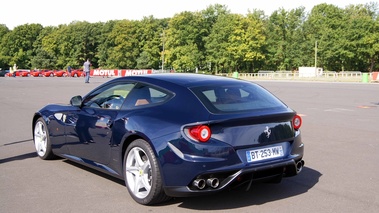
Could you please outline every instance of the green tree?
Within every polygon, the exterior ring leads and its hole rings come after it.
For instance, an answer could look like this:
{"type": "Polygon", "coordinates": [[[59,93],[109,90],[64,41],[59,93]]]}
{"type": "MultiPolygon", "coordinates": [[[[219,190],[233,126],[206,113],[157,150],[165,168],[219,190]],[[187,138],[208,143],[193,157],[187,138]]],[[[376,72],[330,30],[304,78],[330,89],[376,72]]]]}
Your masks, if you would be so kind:
{"type": "Polygon", "coordinates": [[[379,51],[379,36],[378,3],[373,2],[365,5],[350,5],[344,9],[328,4],[317,4],[309,14],[305,14],[303,7],[287,11],[281,8],[266,17],[262,11],[254,10],[245,15],[239,14],[231,14],[225,5],[214,4],[199,12],[183,12],[171,18],[157,19],[152,16],[146,17],[139,21],[123,20],[112,20],[105,23],[92,23],[76,21],[69,24],[43,28],[40,24],[30,24],[22,25],[10,30],[4,25],[0,25],[0,67],[7,68],[15,63],[21,68],[61,69],[69,66],[80,68],[88,57],[91,61],[94,67],[113,68],[145,69],[149,68],[156,69],[162,68],[162,60],[164,59],[164,68],[173,68],[179,71],[205,70],[215,72],[254,72],[258,70],[293,70],[300,66],[317,66],[329,70],[346,70],[373,71],[378,69],[379,51]],[[317,56],[315,49],[317,43],[317,56]]]}
{"type": "Polygon", "coordinates": [[[8,31],[9,33],[10,31],[6,25],[2,24],[0,24],[0,42],[1,40],[6,33],[7,35],[8,31]]]}
{"type": "Polygon", "coordinates": [[[212,31],[212,29],[214,25],[217,21],[219,16],[228,14],[231,12],[230,11],[227,7],[227,6],[219,4],[216,4],[208,6],[205,10],[201,11],[204,21],[204,35],[203,39],[204,43],[203,50],[202,50],[205,55],[204,68],[210,71],[212,71],[214,66],[215,60],[213,56],[212,55],[208,55],[209,51],[207,51],[207,43],[209,40],[208,38],[212,31]]]}
{"type": "Polygon", "coordinates": [[[229,13],[225,13],[227,14],[222,14],[218,16],[217,20],[213,26],[209,35],[206,39],[206,46],[205,44],[207,55],[207,61],[215,65],[215,73],[222,72],[226,72],[229,67],[229,54],[228,50],[229,42],[230,32],[232,32],[234,28],[233,23],[233,19],[235,16],[229,13]]]}
{"type": "Polygon", "coordinates": [[[30,62],[34,55],[34,50],[33,45],[39,34],[43,28],[41,24],[24,24],[26,25],[21,25],[15,28],[10,32],[4,35],[2,39],[2,50],[3,54],[9,58],[9,64],[16,64],[20,68],[31,68],[31,64],[30,62]]]}
{"type": "Polygon", "coordinates": [[[109,67],[123,68],[127,68],[131,69],[135,68],[137,64],[136,61],[140,54],[138,33],[138,29],[140,26],[138,22],[139,21],[122,20],[117,22],[114,26],[112,30],[108,35],[108,39],[112,41],[110,44],[107,55],[109,56],[105,65],[109,67]]]}
{"type": "Polygon", "coordinates": [[[136,68],[140,69],[144,69],[149,68],[158,69],[161,65],[161,60],[165,36],[163,32],[167,27],[168,19],[156,19],[152,16],[148,17],[144,17],[140,22],[140,26],[138,30],[139,40],[139,44],[140,54],[137,59],[137,63],[136,68]]]}
{"type": "Polygon", "coordinates": [[[282,8],[273,12],[269,18],[267,25],[266,32],[267,38],[267,55],[268,63],[266,67],[273,70],[291,70],[295,69],[302,64],[304,60],[302,60],[304,54],[303,49],[301,44],[304,42],[303,35],[302,25],[304,21],[305,17],[304,6],[299,8],[288,11],[282,8]]]}
{"type": "Polygon", "coordinates": [[[351,5],[346,8],[346,13],[348,17],[348,25],[347,29],[349,29],[345,34],[348,39],[349,37],[349,45],[345,48],[349,48],[352,53],[351,57],[346,65],[348,69],[352,70],[363,71],[373,71],[375,68],[375,63],[379,58],[379,35],[378,4],[371,3],[366,5],[351,5]]]}
{"type": "Polygon", "coordinates": [[[114,20],[104,23],[100,30],[99,43],[98,48],[97,46],[96,58],[98,58],[98,66],[102,68],[114,68],[116,67],[112,67],[107,64],[107,61],[109,57],[109,53],[108,49],[112,47],[114,43],[112,39],[110,39],[109,35],[112,31],[115,25],[118,21],[112,21],[114,20]]]}
{"type": "Polygon", "coordinates": [[[4,49],[5,45],[3,42],[5,43],[5,35],[9,33],[10,31],[4,24],[0,24],[0,68],[4,69],[8,69],[10,66],[9,62],[8,64],[9,58],[4,52],[6,50],[4,49]]]}
{"type": "Polygon", "coordinates": [[[203,38],[206,36],[205,23],[203,18],[200,12],[183,12],[176,15],[169,20],[168,28],[166,32],[165,53],[165,61],[172,65],[173,68],[179,71],[193,71],[206,65],[204,62],[205,57],[202,50],[204,50],[204,42],[203,38]]]}
{"type": "Polygon", "coordinates": [[[243,41],[243,47],[242,45],[243,55],[243,61],[246,66],[246,70],[249,72],[254,71],[254,68],[259,64],[264,61],[265,57],[263,49],[266,43],[266,37],[264,34],[264,22],[261,11],[254,11],[253,13],[249,12],[246,18],[244,18],[243,33],[242,37],[243,41]]]}
{"type": "Polygon", "coordinates": [[[59,49],[60,53],[58,62],[59,66],[66,66],[69,64],[81,67],[83,63],[86,59],[90,59],[91,63],[93,67],[98,67],[98,58],[96,57],[97,49],[99,45],[103,23],[73,22],[66,26],[62,26],[61,29],[62,30],[60,46],[59,49]]]}
{"type": "Polygon", "coordinates": [[[317,42],[317,66],[322,67],[326,70],[330,70],[337,71],[344,70],[346,65],[353,55],[350,48],[348,48],[350,40],[347,38],[346,34],[348,31],[348,20],[344,10],[333,5],[327,4],[322,4],[314,6],[305,24],[306,32],[313,36],[310,40],[317,42]]]}
{"type": "Polygon", "coordinates": [[[41,69],[50,69],[55,67],[56,63],[56,57],[52,54],[51,54],[43,48],[43,39],[47,36],[53,33],[56,29],[56,27],[55,27],[49,26],[51,27],[46,27],[41,31],[33,45],[35,53],[35,54],[31,60],[31,65],[34,70],[34,68],[41,69]]]}
{"type": "Polygon", "coordinates": [[[207,60],[215,64],[217,73],[219,68],[222,71],[235,71],[248,70],[249,68],[254,69],[254,63],[264,59],[263,48],[266,39],[263,33],[263,21],[257,13],[250,13],[247,17],[237,14],[225,13],[219,16],[215,24],[214,24],[210,34],[206,40],[207,56],[207,60]]]}

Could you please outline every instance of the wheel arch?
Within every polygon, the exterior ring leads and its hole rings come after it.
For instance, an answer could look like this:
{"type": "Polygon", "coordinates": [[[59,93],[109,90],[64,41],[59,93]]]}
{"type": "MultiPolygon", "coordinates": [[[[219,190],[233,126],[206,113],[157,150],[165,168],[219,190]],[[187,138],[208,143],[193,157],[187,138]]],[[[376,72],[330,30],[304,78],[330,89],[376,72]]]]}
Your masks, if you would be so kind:
{"type": "MultiPolygon", "coordinates": [[[[43,119],[47,125],[48,123],[48,119],[42,114],[38,112],[36,113],[35,113],[32,119],[32,136],[34,139],[34,133],[35,123],[39,118],[43,118],[43,119]]],[[[48,128],[49,128],[49,126],[45,126],[48,128]]]]}
{"type": "Polygon", "coordinates": [[[42,117],[42,115],[38,113],[35,113],[32,120],[32,129],[31,127],[32,131],[32,138],[34,138],[34,133],[35,123],[38,119],[42,117]]]}
{"type": "MultiPolygon", "coordinates": [[[[159,156],[158,152],[156,148],[152,142],[146,135],[142,134],[135,133],[135,134],[123,136],[125,137],[122,139],[123,143],[121,144],[121,148],[122,147],[120,151],[121,151],[119,156],[120,162],[124,162],[125,153],[129,145],[134,141],[138,139],[140,139],[144,140],[149,144],[153,151],[155,156],[158,160],[159,162],[159,156]]],[[[123,171],[124,167],[123,163],[122,163],[120,168],[121,170],[119,171],[123,171]]],[[[162,172],[162,165],[160,164],[158,164],[158,165],[162,172]]]]}
{"type": "Polygon", "coordinates": [[[156,156],[157,157],[156,151],[155,151],[154,147],[149,139],[145,136],[144,136],[137,134],[133,134],[131,135],[125,136],[123,140],[122,146],[121,157],[120,155],[122,162],[124,161],[124,157],[126,150],[130,144],[134,141],[138,139],[142,139],[146,141],[153,149],[156,156]]]}

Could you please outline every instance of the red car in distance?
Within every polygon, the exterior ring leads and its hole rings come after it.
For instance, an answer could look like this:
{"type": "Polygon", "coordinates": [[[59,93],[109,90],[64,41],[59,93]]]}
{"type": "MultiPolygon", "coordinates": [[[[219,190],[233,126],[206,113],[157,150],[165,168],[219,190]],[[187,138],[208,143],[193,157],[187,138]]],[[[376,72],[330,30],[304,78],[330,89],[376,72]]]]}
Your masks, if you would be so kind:
{"type": "Polygon", "coordinates": [[[71,73],[71,77],[84,77],[85,76],[85,72],[84,74],[83,70],[79,69],[75,69],[77,70],[72,70],[71,73]]]}
{"type": "Polygon", "coordinates": [[[53,77],[54,76],[54,72],[51,70],[42,70],[41,74],[42,74],[43,77],[53,77]]]}
{"type": "Polygon", "coordinates": [[[9,72],[8,74],[7,72],[5,76],[7,77],[11,77],[15,76],[20,77],[29,77],[30,75],[30,70],[17,70],[12,73],[9,72]]]}
{"type": "Polygon", "coordinates": [[[30,72],[30,76],[35,77],[42,77],[42,71],[38,70],[31,70],[30,72]]]}
{"type": "Polygon", "coordinates": [[[66,70],[54,70],[54,76],[59,77],[67,77],[68,75],[66,70]]]}

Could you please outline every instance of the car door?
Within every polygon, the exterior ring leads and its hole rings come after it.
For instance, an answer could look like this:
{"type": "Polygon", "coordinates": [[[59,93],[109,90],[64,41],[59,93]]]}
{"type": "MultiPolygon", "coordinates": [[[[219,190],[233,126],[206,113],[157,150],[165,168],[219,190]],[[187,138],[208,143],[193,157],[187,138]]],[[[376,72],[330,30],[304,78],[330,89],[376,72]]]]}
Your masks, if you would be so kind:
{"type": "Polygon", "coordinates": [[[108,164],[111,154],[111,142],[113,135],[113,125],[128,93],[134,87],[134,83],[126,82],[122,83],[118,82],[117,83],[106,85],[92,92],[84,98],[82,106],[80,109],[68,117],[73,118],[74,124],[66,128],[67,137],[66,142],[69,148],[70,154],[81,159],[87,163],[98,165],[99,163],[106,165],[108,164]]]}

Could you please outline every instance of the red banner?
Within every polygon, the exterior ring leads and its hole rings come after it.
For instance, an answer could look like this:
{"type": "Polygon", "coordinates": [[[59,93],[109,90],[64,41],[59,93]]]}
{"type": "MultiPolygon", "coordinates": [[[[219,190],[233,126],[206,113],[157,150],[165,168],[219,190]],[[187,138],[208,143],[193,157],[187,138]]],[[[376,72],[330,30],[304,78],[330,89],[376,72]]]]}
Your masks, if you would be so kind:
{"type": "Polygon", "coordinates": [[[91,76],[95,76],[112,77],[120,77],[138,75],[151,74],[153,73],[152,70],[116,70],[112,70],[94,69],[96,70],[91,70],[90,73],[91,76]]]}

